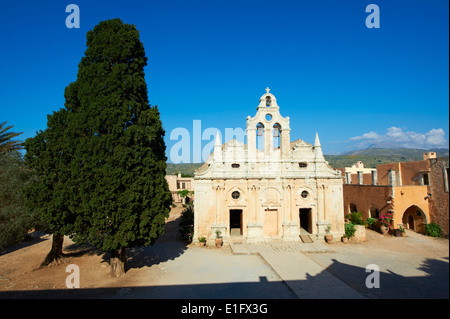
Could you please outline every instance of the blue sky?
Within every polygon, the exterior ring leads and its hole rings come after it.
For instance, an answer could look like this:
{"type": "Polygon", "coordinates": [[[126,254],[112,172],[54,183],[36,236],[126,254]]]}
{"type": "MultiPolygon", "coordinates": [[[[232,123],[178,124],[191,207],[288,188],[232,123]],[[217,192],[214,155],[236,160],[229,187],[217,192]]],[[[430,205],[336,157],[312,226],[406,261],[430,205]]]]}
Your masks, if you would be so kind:
{"type": "MultiPolygon", "coordinates": [[[[85,51],[86,33],[102,20],[117,18],[137,26],[149,60],[145,71],[150,103],[159,107],[166,134],[167,155],[177,141],[170,141],[170,134],[176,127],[183,127],[192,132],[193,120],[201,120],[202,130],[213,126],[223,133],[226,128],[245,128],[247,115],[254,116],[259,99],[268,85],[276,97],[282,115],[291,117],[291,141],[300,138],[312,144],[317,131],[325,154],[338,154],[352,149],[378,145],[428,148],[435,147],[448,147],[449,117],[449,3],[445,0],[422,1],[336,0],[296,1],[219,1],[211,0],[155,1],[134,0],[122,1],[40,1],[2,0],[0,15],[1,48],[0,53],[0,122],[7,121],[16,132],[23,132],[22,139],[34,136],[36,131],[46,128],[46,116],[64,105],[64,88],[76,78],[78,65],[85,51]],[[73,2],[80,7],[80,29],[68,29],[65,24],[66,16],[65,7],[73,2]],[[367,29],[365,7],[373,2],[380,8],[380,29],[367,29]]],[[[202,146],[211,142],[205,139],[202,146]]]]}

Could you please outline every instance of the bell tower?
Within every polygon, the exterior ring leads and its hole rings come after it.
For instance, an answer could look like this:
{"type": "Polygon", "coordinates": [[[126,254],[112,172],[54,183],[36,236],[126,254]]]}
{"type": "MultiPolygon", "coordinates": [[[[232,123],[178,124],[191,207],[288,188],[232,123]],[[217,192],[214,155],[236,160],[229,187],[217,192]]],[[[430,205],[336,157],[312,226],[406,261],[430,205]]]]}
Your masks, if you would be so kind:
{"type": "Polygon", "coordinates": [[[266,160],[288,159],[290,156],[290,132],[289,117],[282,117],[279,112],[279,107],[276,99],[274,95],[270,93],[270,90],[267,86],[265,94],[260,97],[259,103],[255,117],[247,116],[248,162],[265,159],[266,160]],[[262,151],[262,157],[256,155],[262,151]]]}

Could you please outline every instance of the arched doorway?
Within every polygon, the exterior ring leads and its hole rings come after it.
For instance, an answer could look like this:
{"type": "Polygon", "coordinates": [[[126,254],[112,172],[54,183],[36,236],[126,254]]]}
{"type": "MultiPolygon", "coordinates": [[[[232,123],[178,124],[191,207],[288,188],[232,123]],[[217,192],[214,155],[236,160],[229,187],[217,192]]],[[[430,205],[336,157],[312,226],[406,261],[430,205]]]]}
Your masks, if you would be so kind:
{"type": "Polygon", "coordinates": [[[354,203],[350,203],[349,206],[349,213],[352,213],[357,212],[357,208],[355,204],[354,203]]]}
{"type": "Polygon", "coordinates": [[[424,212],[420,207],[416,205],[412,205],[406,209],[403,215],[402,220],[403,225],[405,228],[416,232],[423,233],[425,232],[424,226],[427,222],[427,218],[424,212]]]}
{"type": "Polygon", "coordinates": [[[409,215],[408,218],[407,228],[411,230],[415,230],[414,225],[414,219],[412,215],[409,215]]]}
{"type": "Polygon", "coordinates": [[[379,219],[380,215],[378,208],[375,206],[371,206],[369,210],[369,217],[377,219],[379,219]]]}

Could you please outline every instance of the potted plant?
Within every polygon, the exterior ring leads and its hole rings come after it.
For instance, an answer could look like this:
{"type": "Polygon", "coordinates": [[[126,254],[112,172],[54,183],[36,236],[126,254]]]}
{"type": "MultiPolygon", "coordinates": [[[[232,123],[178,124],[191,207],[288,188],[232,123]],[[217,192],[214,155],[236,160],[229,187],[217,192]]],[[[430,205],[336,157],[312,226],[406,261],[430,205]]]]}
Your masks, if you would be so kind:
{"type": "Polygon", "coordinates": [[[380,228],[381,232],[383,235],[387,235],[389,231],[393,215],[392,212],[389,211],[380,215],[379,219],[381,224],[380,228]]]}
{"type": "Polygon", "coordinates": [[[349,239],[353,237],[356,230],[353,224],[351,223],[346,223],[345,226],[345,234],[342,238],[342,242],[347,243],[349,239]]]}
{"type": "Polygon", "coordinates": [[[206,246],[206,238],[202,236],[200,237],[198,237],[199,243],[200,241],[200,246],[206,246]]]}
{"type": "Polygon", "coordinates": [[[401,225],[400,224],[399,229],[401,233],[401,237],[406,237],[406,233],[405,228],[401,225]]]}
{"type": "Polygon", "coordinates": [[[220,230],[216,230],[216,237],[215,241],[216,247],[221,247],[223,244],[223,239],[221,235],[221,231],[220,230]]]}
{"type": "Polygon", "coordinates": [[[328,225],[326,231],[327,234],[325,236],[325,240],[328,244],[332,243],[333,239],[333,235],[330,233],[331,229],[331,225],[328,225]]]}

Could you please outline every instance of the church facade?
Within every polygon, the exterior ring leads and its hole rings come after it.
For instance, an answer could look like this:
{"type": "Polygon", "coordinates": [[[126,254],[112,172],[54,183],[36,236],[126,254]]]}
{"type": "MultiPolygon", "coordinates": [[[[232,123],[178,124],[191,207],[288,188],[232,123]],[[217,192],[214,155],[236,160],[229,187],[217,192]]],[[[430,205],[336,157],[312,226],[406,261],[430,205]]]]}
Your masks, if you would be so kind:
{"type": "Polygon", "coordinates": [[[222,144],[217,133],[213,152],[201,167],[195,172],[194,183],[195,200],[194,205],[194,240],[201,236],[207,237],[209,243],[213,243],[218,229],[225,242],[235,240],[250,242],[261,242],[274,240],[299,241],[301,235],[306,235],[315,240],[322,241],[328,230],[337,241],[344,234],[343,183],[340,172],[330,167],[324,158],[321,145],[317,133],[314,146],[302,140],[290,141],[290,118],[281,116],[275,96],[266,88],[266,94],[262,95],[254,117],[247,116],[247,144],[240,143],[234,139],[222,144]]]}

